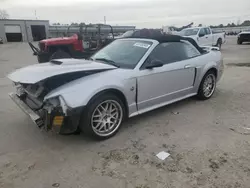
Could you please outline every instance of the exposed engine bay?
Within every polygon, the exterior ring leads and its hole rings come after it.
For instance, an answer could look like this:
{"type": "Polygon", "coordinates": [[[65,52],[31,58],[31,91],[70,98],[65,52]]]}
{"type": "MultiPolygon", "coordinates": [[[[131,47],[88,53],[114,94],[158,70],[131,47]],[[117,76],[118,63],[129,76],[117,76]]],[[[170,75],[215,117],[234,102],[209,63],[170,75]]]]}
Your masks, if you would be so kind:
{"type": "MultiPolygon", "coordinates": [[[[71,112],[72,109],[69,108],[64,100],[61,96],[44,101],[44,97],[50,92],[55,89],[63,85],[80,78],[93,74],[103,71],[104,70],[94,70],[92,71],[87,71],[73,72],[54,76],[46,79],[34,84],[18,83],[14,82],[16,89],[16,95],[30,108],[39,115],[39,119],[35,120],[35,123],[40,127],[45,127],[46,130],[51,130],[53,125],[59,125],[63,127],[62,124],[65,123],[64,129],[56,130],[62,134],[70,133],[75,131],[79,118],[78,119],[74,117],[73,121],[71,117],[67,117],[71,112]],[[70,126],[70,128],[66,128],[66,121],[71,121],[71,124],[75,122],[75,126],[70,126]],[[58,117],[55,122],[54,117],[58,117]]],[[[81,113],[81,110],[80,111],[77,113],[81,113]]]]}

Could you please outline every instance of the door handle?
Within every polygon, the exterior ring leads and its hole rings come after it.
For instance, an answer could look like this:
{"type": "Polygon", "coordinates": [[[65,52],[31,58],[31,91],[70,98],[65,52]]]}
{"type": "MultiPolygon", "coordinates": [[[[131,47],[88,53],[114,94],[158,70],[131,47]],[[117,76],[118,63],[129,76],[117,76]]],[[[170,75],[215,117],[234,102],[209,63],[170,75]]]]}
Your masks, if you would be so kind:
{"type": "Polygon", "coordinates": [[[191,65],[185,65],[184,68],[186,69],[191,68],[191,65]]]}

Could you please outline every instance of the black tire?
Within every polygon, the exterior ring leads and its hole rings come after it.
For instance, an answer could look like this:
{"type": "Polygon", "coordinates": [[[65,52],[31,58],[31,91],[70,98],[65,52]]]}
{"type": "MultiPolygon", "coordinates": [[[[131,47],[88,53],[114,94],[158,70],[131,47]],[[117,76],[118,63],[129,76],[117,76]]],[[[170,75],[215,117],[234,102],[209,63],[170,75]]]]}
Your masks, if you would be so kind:
{"type": "Polygon", "coordinates": [[[48,54],[41,54],[37,55],[38,62],[41,63],[49,62],[50,60],[50,58],[48,54]]]}
{"type": "Polygon", "coordinates": [[[216,46],[221,50],[222,44],[222,39],[220,37],[217,42],[216,46]]]}
{"type": "Polygon", "coordinates": [[[117,133],[120,128],[122,123],[126,116],[126,112],[124,104],[121,99],[120,99],[115,95],[112,93],[105,93],[93,98],[89,103],[83,113],[81,119],[80,124],[79,126],[82,132],[88,136],[89,136],[95,139],[102,140],[107,139],[113,136],[117,133]],[[105,135],[101,135],[97,133],[96,132],[92,126],[92,117],[94,114],[96,108],[101,104],[107,101],[116,101],[116,103],[120,105],[120,107],[122,115],[120,124],[112,131],[109,134],[105,135]]]}
{"type": "Polygon", "coordinates": [[[58,51],[54,52],[50,58],[50,60],[57,59],[71,58],[70,54],[69,54],[66,52],[62,50],[56,50],[58,51]]]}
{"type": "Polygon", "coordinates": [[[202,100],[206,100],[212,97],[216,88],[216,75],[214,71],[212,70],[211,70],[207,72],[204,76],[201,82],[198,90],[198,94],[197,95],[198,99],[202,100]],[[207,78],[212,75],[214,79],[214,80],[212,92],[208,95],[206,95],[203,88],[204,88],[204,85],[206,78],[207,78]]]}
{"type": "Polygon", "coordinates": [[[242,41],[238,40],[237,39],[237,44],[240,45],[242,44],[242,41]]]}

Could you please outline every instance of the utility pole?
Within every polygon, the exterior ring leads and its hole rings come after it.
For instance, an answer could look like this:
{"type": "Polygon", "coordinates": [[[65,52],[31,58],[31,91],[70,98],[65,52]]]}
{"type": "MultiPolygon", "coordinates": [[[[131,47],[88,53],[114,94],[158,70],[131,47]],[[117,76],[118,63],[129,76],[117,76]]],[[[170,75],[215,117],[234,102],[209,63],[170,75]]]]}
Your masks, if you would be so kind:
{"type": "Polygon", "coordinates": [[[106,24],[106,16],[104,16],[104,24],[106,24]]]}
{"type": "Polygon", "coordinates": [[[241,21],[240,22],[240,18],[238,18],[237,23],[237,25],[240,25],[241,21]]]}
{"type": "Polygon", "coordinates": [[[37,16],[36,11],[35,9],[35,17],[37,21],[37,16]]]}

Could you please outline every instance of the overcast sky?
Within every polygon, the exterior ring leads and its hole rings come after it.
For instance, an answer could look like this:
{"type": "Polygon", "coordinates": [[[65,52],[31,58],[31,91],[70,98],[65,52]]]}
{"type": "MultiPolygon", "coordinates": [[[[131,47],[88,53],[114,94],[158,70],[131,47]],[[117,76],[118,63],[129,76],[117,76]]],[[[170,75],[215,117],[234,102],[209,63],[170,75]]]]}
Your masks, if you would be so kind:
{"type": "Polygon", "coordinates": [[[0,0],[0,9],[4,9],[9,13],[10,18],[19,19],[35,19],[35,10],[38,19],[50,20],[50,23],[58,22],[63,23],[81,22],[90,23],[103,23],[104,17],[105,15],[108,24],[116,25],[134,25],[138,28],[149,27],[160,27],[164,25],[172,25],[179,26],[193,22],[198,25],[200,23],[207,25],[233,22],[237,23],[238,20],[243,21],[250,18],[250,0],[0,0]]]}

